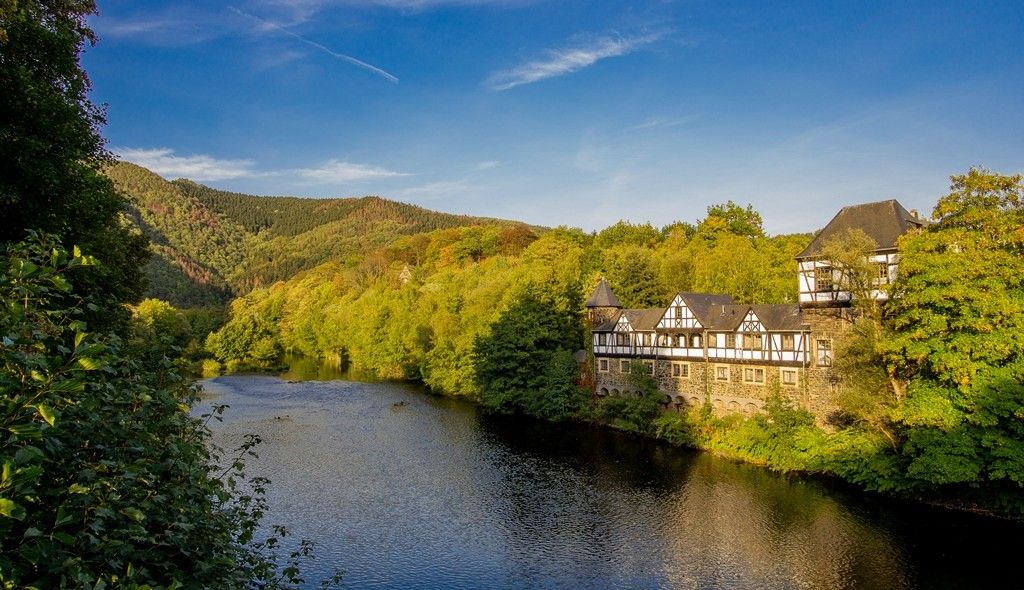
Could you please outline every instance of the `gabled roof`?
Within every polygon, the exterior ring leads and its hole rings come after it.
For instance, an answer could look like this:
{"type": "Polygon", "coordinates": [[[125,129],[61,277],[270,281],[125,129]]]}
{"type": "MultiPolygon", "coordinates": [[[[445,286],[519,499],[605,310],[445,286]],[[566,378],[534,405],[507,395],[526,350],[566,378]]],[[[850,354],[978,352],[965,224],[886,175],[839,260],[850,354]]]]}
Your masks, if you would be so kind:
{"type": "Polygon", "coordinates": [[[876,202],[849,206],[842,208],[831,221],[825,226],[802,252],[796,256],[797,259],[810,258],[820,255],[826,242],[835,237],[843,235],[848,229],[861,229],[878,244],[878,250],[895,250],[897,239],[912,228],[921,227],[928,222],[912,215],[896,199],[876,202]]]}
{"type": "Polygon", "coordinates": [[[762,305],[749,305],[750,308],[758,318],[766,329],[770,331],[799,331],[803,328],[803,323],[799,304],[764,304],[762,305]]]}
{"type": "Polygon", "coordinates": [[[621,307],[621,304],[605,280],[601,278],[592,295],[587,301],[585,305],[587,308],[598,307],[621,307]]]}
{"type": "Polygon", "coordinates": [[[723,294],[715,294],[688,292],[677,293],[683,300],[686,305],[702,325],[707,327],[711,321],[712,314],[712,310],[715,306],[730,305],[735,304],[731,296],[723,294]]]}
{"type": "Polygon", "coordinates": [[[666,308],[650,308],[646,309],[624,309],[620,314],[625,315],[631,326],[634,331],[654,331],[658,323],[664,314],[666,308]]]}

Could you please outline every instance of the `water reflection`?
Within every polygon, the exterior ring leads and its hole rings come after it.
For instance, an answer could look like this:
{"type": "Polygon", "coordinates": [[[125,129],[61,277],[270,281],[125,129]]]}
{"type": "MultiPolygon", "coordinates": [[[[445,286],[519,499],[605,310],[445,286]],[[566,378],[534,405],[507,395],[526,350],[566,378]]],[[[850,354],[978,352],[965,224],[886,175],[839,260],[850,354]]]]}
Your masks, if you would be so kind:
{"type": "MultiPolygon", "coordinates": [[[[916,529],[941,517],[951,526],[971,521],[943,546],[947,551],[1000,557],[1020,538],[1020,528],[928,512],[910,514],[900,505],[869,500],[822,481],[782,477],[761,469],[584,426],[553,425],[515,418],[483,416],[471,405],[426,395],[415,387],[393,383],[319,382],[291,383],[271,377],[239,376],[207,381],[210,392],[231,407],[216,436],[226,445],[239,441],[246,432],[260,432],[266,441],[257,469],[273,480],[270,521],[287,523],[298,535],[319,541],[323,572],[333,564],[347,570],[346,585],[355,588],[767,588],[856,588],[973,587],[978,575],[968,563],[936,557],[934,540],[922,539],[916,529]]],[[[1010,582],[1009,571],[990,566],[985,570],[1010,582]]]]}

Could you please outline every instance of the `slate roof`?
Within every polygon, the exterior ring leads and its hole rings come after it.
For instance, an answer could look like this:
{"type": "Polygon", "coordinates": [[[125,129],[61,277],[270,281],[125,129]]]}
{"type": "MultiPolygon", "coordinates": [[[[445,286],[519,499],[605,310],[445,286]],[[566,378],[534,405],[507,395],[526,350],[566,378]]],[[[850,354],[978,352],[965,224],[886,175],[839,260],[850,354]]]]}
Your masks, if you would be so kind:
{"type": "Polygon", "coordinates": [[[715,331],[734,331],[738,329],[748,312],[752,310],[765,328],[770,331],[801,331],[804,325],[799,305],[795,304],[759,304],[755,305],[739,304],[731,304],[712,307],[709,322],[705,325],[707,329],[715,331]]]}
{"type": "Polygon", "coordinates": [[[711,321],[712,315],[712,311],[716,306],[729,305],[733,305],[734,301],[730,295],[689,292],[682,292],[677,294],[682,298],[686,305],[696,317],[702,325],[707,326],[711,321]]]}
{"type": "Polygon", "coordinates": [[[849,229],[860,229],[876,241],[879,250],[895,250],[897,239],[911,228],[921,227],[927,223],[925,220],[914,217],[896,199],[876,202],[849,206],[842,208],[831,221],[817,234],[813,240],[796,258],[800,259],[811,258],[820,255],[825,243],[832,238],[843,234],[849,229]]]}
{"type": "Polygon", "coordinates": [[[654,331],[659,321],[664,314],[666,308],[649,308],[647,309],[625,309],[621,312],[628,320],[634,331],[654,331]]]}
{"type": "Polygon", "coordinates": [[[804,325],[799,304],[776,304],[772,305],[764,304],[762,305],[750,305],[749,307],[760,320],[767,330],[774,331],[801,331],[804,325]]]}
{"type": "Polygon", "coordinates": [[[598,307],[621,307],[621,304],[605,280],[601,278],[592,295],[585,304],[587,308],[598,307]]]}
{"type": "MultiPolygon", "coordinates": [[[[707,330],[727,332],[737,330],[748,312],[752,310],[768,331],[802,331],[805,327],[799,305],[795,304],[734,304],[731,296],[699,293],[679,293],[707,330]]],[[[630,323],[634,331],[655,331],[657,325],[664,314],[666,308],[650,308],[646,309],[623,309],[612,319],[592,329],[593,332],[613,332],[620,317],[624,315],[630,323]]]]}
{"type": "Polygon", "coordinates": [[[735,304],[724,304],[714,305],[710,308],[707,322],[703,322],[706,329],[716,331],[733,331],[738,328],[750,307],[749,305],[735,304]]]}

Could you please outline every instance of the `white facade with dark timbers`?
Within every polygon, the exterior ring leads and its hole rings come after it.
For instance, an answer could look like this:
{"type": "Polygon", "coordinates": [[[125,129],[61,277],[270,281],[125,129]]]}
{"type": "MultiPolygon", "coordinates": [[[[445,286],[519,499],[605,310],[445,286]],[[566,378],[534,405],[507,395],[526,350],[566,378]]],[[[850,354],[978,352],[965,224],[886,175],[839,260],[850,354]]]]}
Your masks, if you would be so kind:
{"type": "Polygon", "coordinates": [[[869,258],[878,263],[877,289],[870,296],[884,301],[884,287],[895,278],[898,263],[896,240],[904,233],[925,223],[894,200],[844,207],[797,258],[799,304],[764,305],[737,304],[728,294],[678,293],[665,308],[623,309],[608,284],[602,279],[587,303],[592,335],[593,370],[596,395],[635,394],[628,375],[631,362],[640,362],[654,377],[669,406],[681,407],[711,403],[717,412],[755,413],[762,409],[767,398],[776,390],[822,418],[830,411],[839,380],[832,368],[835,338],[849,327],[851,294],[840,290],[839,271],[821,256],[824,244],[831,238],[845,234],[849,229],[861,229],[879,245],[869,258]]]}

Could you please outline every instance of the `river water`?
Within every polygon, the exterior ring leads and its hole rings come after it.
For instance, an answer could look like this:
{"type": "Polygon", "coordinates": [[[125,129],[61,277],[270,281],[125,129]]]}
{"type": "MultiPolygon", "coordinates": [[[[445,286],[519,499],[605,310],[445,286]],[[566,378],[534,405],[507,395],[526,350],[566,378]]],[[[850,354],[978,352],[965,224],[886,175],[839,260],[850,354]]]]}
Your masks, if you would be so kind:
{"type": "Polygon", "coordinates": [[[208,394],[202,403],[229,404],[224,422],[214,425],[216,441],[225,447],[237,446],[247,433],[260,433],[264,441],[249,471],[272,479],[266,523],[286,524],[296,537],[317,541],[317,560],[305,571],[311,582],[339,566],[347,588],[461,589],[466,588],[1024,588],[1019,562],[1024,526],[875,498],[826,479],[777,475],[766,470],[593,427],[550,424],[523,418],[487,416],[466,402],[431,396],[411,384],[346,381],[286,381],[300,377],[335,377],[307,370],[303,375],[222,377],[202,382],[208,394]]]}

